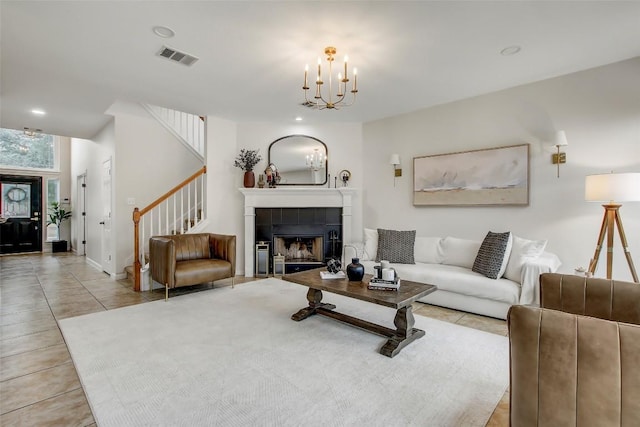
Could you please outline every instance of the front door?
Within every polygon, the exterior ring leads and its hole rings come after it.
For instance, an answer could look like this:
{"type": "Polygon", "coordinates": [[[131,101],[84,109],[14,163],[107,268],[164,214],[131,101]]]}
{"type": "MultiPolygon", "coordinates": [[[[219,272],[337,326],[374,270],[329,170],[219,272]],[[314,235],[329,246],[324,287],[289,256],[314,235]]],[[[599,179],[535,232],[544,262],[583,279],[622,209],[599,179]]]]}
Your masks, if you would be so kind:
{"type": "Polygon", "coordinates": [[[42,178],[30,176],[0,175],[0,192],[2,199],[0,203],[0,253],[4,254],[42,251],[42,178]]]}

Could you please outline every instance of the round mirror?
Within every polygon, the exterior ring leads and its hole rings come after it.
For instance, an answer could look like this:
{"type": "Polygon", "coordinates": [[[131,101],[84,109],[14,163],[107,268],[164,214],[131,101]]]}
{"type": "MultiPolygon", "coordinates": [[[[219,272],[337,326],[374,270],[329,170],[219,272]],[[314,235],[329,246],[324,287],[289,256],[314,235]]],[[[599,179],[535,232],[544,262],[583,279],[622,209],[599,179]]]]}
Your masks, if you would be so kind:
{"type": "Polygon", "coordinates": [[[316,138],[304,135],[290,135],[278,139],[271,143],[269,147],[268,158],[268,163],[276,166],[279,176],[279,181],[278,185],[325,185],[327,182],[328,158],[327,160],[328,151],[326,146],[323,142],[316,138]]]}

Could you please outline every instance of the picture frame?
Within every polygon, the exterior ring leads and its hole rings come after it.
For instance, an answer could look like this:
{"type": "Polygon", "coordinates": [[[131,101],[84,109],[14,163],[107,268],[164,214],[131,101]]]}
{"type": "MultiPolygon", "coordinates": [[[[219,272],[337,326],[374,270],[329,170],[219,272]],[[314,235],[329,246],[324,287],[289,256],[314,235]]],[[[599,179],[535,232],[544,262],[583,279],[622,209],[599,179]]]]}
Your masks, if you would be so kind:
{"type": "Polygon", "coordinates": [[[495,206],[514,205],[527,206],[529,202],[529,144],[507,146],[417,157],[414,157],[414,193],[413,202],[414,206],[495,206]]]}

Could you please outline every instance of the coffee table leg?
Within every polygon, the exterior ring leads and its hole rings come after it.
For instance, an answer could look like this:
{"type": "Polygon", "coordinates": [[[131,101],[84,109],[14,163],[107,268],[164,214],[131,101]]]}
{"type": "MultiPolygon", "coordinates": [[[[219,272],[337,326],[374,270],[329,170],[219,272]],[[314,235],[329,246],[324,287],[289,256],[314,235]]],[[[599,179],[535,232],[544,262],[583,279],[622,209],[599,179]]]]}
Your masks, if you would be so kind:
{"type": "Polygon", "coordinates": [[[412,307],[411,305],[398,309],[394,319],[394,323],[397,329],[395,335],[388,340],[381,349],[380,353],[389,357],[393,357],[399,353],[403,348],[415,340],[420,338],[425,335],[424,331],[413,327],[415,323],[415,319],[412,312],[412,307]]]}
{"type": "Polygon", "coordinates": [[[291,316],[291,319],[295,321],[300,321],[305,319],[317,313],[318,308],[322,308],[328,310],[332,310],[336,308],[336,306],[332,304],[322,303],[321,301],[323,296],[322,291],[317,289],[309,288],[307,295],[307,299],[309,303],[308,307],[303,308],[291,316]]]}

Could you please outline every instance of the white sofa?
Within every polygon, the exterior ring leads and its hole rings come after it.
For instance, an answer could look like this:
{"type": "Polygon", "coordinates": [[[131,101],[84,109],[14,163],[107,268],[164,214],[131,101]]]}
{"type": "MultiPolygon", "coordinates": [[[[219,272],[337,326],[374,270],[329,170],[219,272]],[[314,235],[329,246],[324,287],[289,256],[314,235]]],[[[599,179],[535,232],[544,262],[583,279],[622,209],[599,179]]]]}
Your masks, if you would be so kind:
{"type": "MultiPolygon", "coordinates": [[[[438,290],[418,301],[431,304],[502,319],[506,318],[510,306],[517,304],[539,304],[539,275],[543,273],[556,272],[561,263],[555,254],[544,252],[546,241],[527,240],[512,235],[512,244],[505,256],[506,268],[502,277],[494,280],[472,270],[473,264],[482,242],[451,237],[416,237],[414,245],[415,264],[390,263],[401,279],[436,285],[438,290]]],[[[345,245],[344,252],[344,265],[349,264],[353,258],[358,258],[365,267],[365,273],[374,274],[374,268],[377,250],[377,230],[365,229],[365,242],[345,245]]]]}

